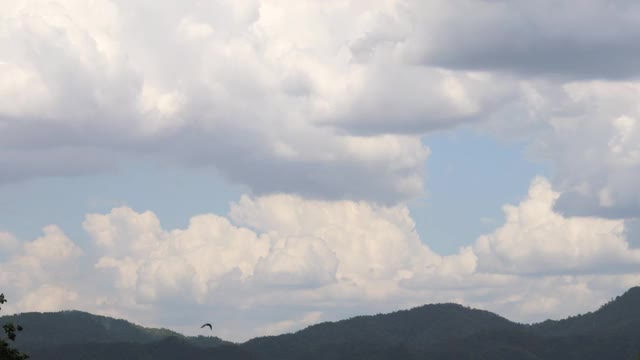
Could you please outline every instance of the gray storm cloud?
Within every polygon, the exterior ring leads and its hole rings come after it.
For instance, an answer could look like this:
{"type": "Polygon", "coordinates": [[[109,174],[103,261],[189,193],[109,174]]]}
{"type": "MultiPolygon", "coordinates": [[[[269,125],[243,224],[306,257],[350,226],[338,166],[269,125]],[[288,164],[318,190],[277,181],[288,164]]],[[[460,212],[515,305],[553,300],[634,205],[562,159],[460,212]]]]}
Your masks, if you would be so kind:
{"type": "Polygon", "coordinates": [[[637,77],[640,73],[636,65],[640,55],[640,31],[637,25],[640,21],[640,5],[635,1],[620,0],[616,1],[593,0],[583,1],[543,1],[467,1],[451,2],[445,1],[411,2],[406,6],[415,17],[427,16],[427,21],[419,22],[421,37],[416,37],[414,56],[418,56],[420,61],[448,68],[513,72],[527,76],[548,76],[566,79],[619,79],[637,77]]]}

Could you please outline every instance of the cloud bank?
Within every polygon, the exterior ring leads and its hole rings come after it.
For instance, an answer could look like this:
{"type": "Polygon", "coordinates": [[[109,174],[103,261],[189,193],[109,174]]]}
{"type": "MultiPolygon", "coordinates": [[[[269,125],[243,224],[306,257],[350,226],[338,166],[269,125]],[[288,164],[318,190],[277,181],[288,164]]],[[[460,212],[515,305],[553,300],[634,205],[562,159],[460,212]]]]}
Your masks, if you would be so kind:
{"type": "Polygon", "coordinates": [[[352,1],[348,2],[228,1],[197,2],[100,0],[90,3],[71,0],[52,1],[4,1],[0,39],[0,146],[1,184],[45,176],[70,176],[113,171],[123,158],[141,157],[188,166],[214,166],[232,182],[246,184],[255,194],[288,193],[319,199],[369,200],[391,205],[423,194],[424,166],[430,151],[419,139],[424,133],[471,124],[526,138],[537,156],[555,166],[554,184],[563,194],[558,206],[569,213],[617,218],[638,216],[640,205],[632,180],[640,175],[637,144],[637,70],[640,6],[633,1],[592,1],[576,6],[575,2],[431,1],[352,1]]]}
{"type": "Polygon", "coordinates": [[[237,317],[217,320],[219,331],[230,338],[241,339],[264,332],[246,333],[247,326],[270,333],[295,329],[314,321],[339,318],[346,308],[359,313],[388,310],[435,301],[453,301],[488,308],[522,321],[540,320],[544,316],[563,316],[591,308],[640,279],[640,250],[629,245],[624,229],[624,221],[586,217],[566,218],[552,210],[558,195],[545,178],[535,178],[527,197],[519,204],[505,206],[506,223],[453,255],[443,256],[432,251],[419,237],[408,209],[403,205],[388,207],[369,204],[365,202],[306,200],[294,195],[245,196],[235,203],[227,217],[208,214],[194,216],[185,229],[164,229],[155,214],[149,211],[140,213],[127,207],[119,207],[106,214],[87,214],[83,226],[94,242],[85,249],[78,248],[55,224],[45,227],[41,238],[20,244],[7,232],[1,236],[3,248],[10,249],[10,256],[1,263],[0,287],[11,287],[17,300],[8,311],[77,308],[144,321],[154,319],[166,326],[189,329],[189,324],[205,314],[233,312],[237,317]],[[578,307],[567,307],[560,299],[568,294],[579,297],[578,307]],[[188,309],[173,317],[171,309],[188,309]]]}
{"type": "Polygon", "coordinates": [[[545,161],[550,161],[558,171],[553,183],[566,193],[558,206],[569,211],[617,218],[638,216],[640,199],[628,196],[638,169],[635,95],[640,34],[636,31],[640,7],[634,1],[590,1],[577,7],[574,2],[399,1],[301,2],[280,1],[198,2],[101,0],[89,3],[73,1],[4,1],[0,33],[0,166],[1,184],[45,176],[70,176],[113,171],[123,158],[143,157],[185,166],[214,166],[232,182],[245,184],[257,194],[286,192],[312,198],[366,200],[394,204],[423,194],[424,166],[430,151],[419,139],[425,133],[466,124],[491,124],[500,133],[518,128],[545,161]]]}

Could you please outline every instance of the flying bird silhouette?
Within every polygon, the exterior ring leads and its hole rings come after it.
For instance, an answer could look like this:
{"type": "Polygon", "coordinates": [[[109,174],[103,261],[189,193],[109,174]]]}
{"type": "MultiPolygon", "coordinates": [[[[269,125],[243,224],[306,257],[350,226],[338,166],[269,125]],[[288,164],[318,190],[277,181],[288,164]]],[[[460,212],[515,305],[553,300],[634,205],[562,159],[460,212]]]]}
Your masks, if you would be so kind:
{"type": "Polygon", "coordinates": [[[209,327],[212,332],[212,325],[210,323],[206,323],[202,325],[201,328],[209,327]]]}

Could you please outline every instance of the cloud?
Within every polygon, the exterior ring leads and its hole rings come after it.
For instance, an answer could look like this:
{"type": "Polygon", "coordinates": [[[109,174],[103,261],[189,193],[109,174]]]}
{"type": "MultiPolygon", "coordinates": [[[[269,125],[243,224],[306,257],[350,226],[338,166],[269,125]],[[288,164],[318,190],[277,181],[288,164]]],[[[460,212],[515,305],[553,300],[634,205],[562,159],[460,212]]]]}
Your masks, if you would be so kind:
{"type": "MultiPolygon", "coordinates": [[[[388,303],[388,309],[402,291],[399,282],[426,267],[435,276],[439,273],[452,275],[473,271],[455,259],[451,261],[434,253],[419,240],[406,206],[387,207],[360,202],[307,200],[293,195],[273,195],[254,198],[244,197],[232,207],[229,219],[211,214],[194,216],[185,229],[164,230],[157,218],[151,211],[138,212],[126,207],[116,208],[107,214],[88,214],[83,225],[96,246],[86,253],[89,258],[83,272],[102,285],[98,290],[84,284],[70,285],[62,298],[77,296],[74,303],[94,312],[137,318],[163,319],[177,326],[201,316],[202,311],[226,311],[239,312],[249,317],[242,321],[219,324],[231,337],[248,336],[247,329],[291,329],[310,323],[309,313],[315,320],[324,309],[341,309],[345,304],[388,303]],[[182,314],[189,319],[167,317],[165,309],[179,305],[194,309],[194,313],[182,314]],[[284,317],[262,317],[252,320],[254,315],[266,309],[284,317]],[[299,315],[302,320],[288,320],[299,315]]],[[[42,281],[40,286],[50,286],[48,282],[42,281]]],[[[32,299],[28,292],[23,299],[32,299]]],[[[460,259],[470,256],[465,252],[460,259]]]]}
{"type": "Polygon", "coordinates": [[[9,170],[0,177],[2,184],[36,177],[81,175],[113,170],[123,158],[145,157],[187,166],[214,166],[231,181],[248,185],[257,194],[284,192],[325,199],[368,199],[390,204],[422,194],[425,162],[430,151],[419,139],[422,133],[477,121],[509,98],[512,84],[488,73],[452,71],[408,63],[403,55],[403,41],[411,36],[411,22],[393,1],[335,4],[323,2],[251,1],[235,4],[225,1],[202,2],[128,2],[101,0],[90,6],[80,1],[67,0],[54,3],[34,1],[6,4],[6,21],[0,33],[0,165],[9,170]]]}
{"type": "Polygon", "coordinates": [[[373,206],[364,202],[339,201],[333,202],[306,200],[298,197],[286,195],[275,195],[252,199],[245,196],[236,204],[232,205],[229,217],[235,222],[261,231],[265,231],[282,236],[309,236],[322,239],[335,254],[339,262],[336,276],[357,282],[378,278],[382,280],[402,277],[404,272],[440,261],[440,257],[421,242],[415,230],[415,225],[406,206],[389,207],[373,206]]]}
{"type": "Polygon", "coordinates": [[[52,262],[64,261],[68,259],[82,255],[82,250],[78,247],[64,234],[60,228],[54,225],[50,225],[43,228],[44,236],[37,239],[31,242],[24,244],[24,250],[25,256],[36,258],[43,261],[52,262]]]}
{"type": "Polygon", "coordinates": [[[450,129],[458,125],[479,122],[484,120],[501,106],[513,100],[513,93],[516,88],[511,79],[495,74],[484,72],[453,71],[441,68],[409,65],[405,62],[372,59],[362,64],[354,65],[355,69],[348,82],[353,94],[337,102],[337,109],[333,115],[318,120],[319,124],[330,125],[345,131],[357,134],[422,134],[433,131],[450,129]]]}
{"type": "Polygon", "coordinates": [[[439,1],[361,1],[339,2],[295,1],[122,1],[118,0],[0,1],[4,10],[0,41],[0,184],[47,176],[74,176],[113,171],[123,159],[142,158],[188,166],[213,166],[231,181],[247,185],[252,192],[231,206],[229,216],[195,215],[184,229],[165,229],[154,212],[119,207],[106,214],[87,214],[83,226],[93,241],[82,250],[55,225],[44,227],[43,236],[29,242],[0,231],[0,286],[15,292],[19,310],[52,309],[67,306],[181,327],[205,311],[223,317],[222,332],[235,339],[248,335],[247,329],[268,332],[291,330],[313,321],[441,301],[455,301],[488,308],[522,321],[589,310],[638,281],[639,256],[633,224],[640,213],[637,179],[640,175],[640,136],[637,100],[638,8],[635,2],[590,1],[578,7],[569,2],[439,1]],[[505,207],[506,222],[453,255],[441,256],[427,246],[433,239],[420,239],[404,201],[424,193],[425,163],[431,154],[420,135],[471,123],[501,137],[525,139],[532,155],[552,165],[552,179],[535,178],[524,201],[505,207]],[[177,304],[184,305],[180,316],[165,310],[177,304]],[[561,301],[571,296],[576,304],[561,301]]]}
{"type": "Polygon", "coordinates": [[[75,292],[62,288],[48,285],[44,285],[30,292],[20,300],[20,306],[24,309],[29,309],[29,311],[44,312],[67,310],[72,310],[79,296],[75,292]]]}
{"type": "Polygon", "coordinates": [[[554,165],[553,183],[563,194],[556,205],[570,215],[598,215],[616,218],[637,216],[640,201],[630,180],[637,177],[636,72],[638,6],[632,1],[607,2],[594,0],[577,7],[571,2],[438,1],[385,1],[334,3],[308,1],[247,1],[235,5],[227,1],[131,2],[100,0],[89,6],[82,1],[68,0],[52,3],[36,0],[17,3],[6,1],[5,21],[0,33],[0,168],[0,184],[45,176],[73,176],[112,171],[125,159],[141,158],[187,166],[214,166],[231,181],[247,185],[256,194],[290,193],[314,199],[370,200],[390,205],[424,194],[425,163],[431,152],[420,140],[421,134],[467,124],[490,124],[495,133],[524,136],[538,155],[554,165]],[[475,17],[460,16],[472,11],[475,17]]]}
{"type": "Polygon", "coordinates": [[[640,128],[638,124],[639,115],[636,100],[640,88],[637,82],[586,81],[569,83],[559,86],[532,84],[529,88],[528,102],[532,121],[538,124],[537,128],[525,136],[531,141],[530,150],[537,158],[549,162],[554,170],[552,179],[555,187],[562,193],[555,206],[558,210],[570,216],[598,216],[610,218],[632,218],[640,215],[640,199],[637,195],[637,185],[634,181],[640,174],[640,128]]]}
{"type": "MultiPolygon", "coordinates": [[[[235,225],[225,218],[213,215],[201,215],[192,218],[187,228],[168,231],[162,229],[156,216],[152,212],[138,213],[126,207],[117,208],[107,215],[89,214],[83,225],[103,253],[95,267],[101,271],[113,269],[115,287],[121,290],[132,291],[139,302],[155,302],[162,298],[173,298],[189,294],[186,298],[202,303],[218,291],[227,291],[226,286],[270,289],[274,291],[286,290],[290,288],[315,289],[342,282],[351,284],[361,291],[373,294],[385,291],[375,281],[393,281],[410,275],[413,270],[433,263],[440,264],[443,260],[419,240],[406,207],[388,208],[346,201],[334,202],[308,200],[288,195],[275,195],[254,199],[244,197],[232,207],[230,216],[235,225]]],[[[458,271],[453,267],[442,271],[458,271]]]]}
{"type": "Polygon", "coordinates": [[[258,329],[258,332],[266,336],[271,335],[279,335],[293,330],[302,328],[319,323],[322,317],[322,312],[311,312],[304,314],[303,318],[292,320],[288,320],[272,323],[265,325],[258,329]]]}
{"type": "Polygon", "coordinates": [[[479,259],[478,266],[479,271],[513,274],[541,275],[548,274],[629,272],[640,264],[640,250],[630,248],[625,236],[623,221],[602,219],[590,217],[564,217],[553,210],[555,201],[559,198],[559,193],[553,191],[549,182],[543,178],[537,178],[532,181],[528,197],[517,206],[504,206],[506,222],[492,233],[480,237],[473,247],[479,259]]]}
{"type": "Polygon", "coordinates": [[[407,206],[382,206],[366,202],[311,200],[294,195],[244,196],[231,206],[228,217],[209,214],[193,216],[184,229],[165,229],[152,211],[139,212],[127,207],[116,208],[105,214],[87,214],[83,226],[93,241],[80,249],[55,225],[45,227],[43,236],[23,243],[9,233],[1,233],[2,245],[10,250],[0,264],[0,287],[15,299],[8,312],[76,308],[106,315],[124,317],[142,323],[169,327],[193,333],[190,323],[200,321],[204,312],[215,318],[220,335],[237,340],[259,335],[295,330],[318,321],[335,320],[359,314],[385,312],[433,302],[456,302],[488,309],[521,321],[537,321],[550,316],[559,317],[590,310],[639,281],[640,250],[629,245],[624,221],[585,217],[566,217],[554,211],[554,204],[560,195],[545,178],[535,178],[528,195],[519,205],[505,205],[506,222],[449,257],[434,253],[415,231],[415,225],[407,206]],[[563,300],[567,297],[576,298],[576,303],[569,306],[563,300]]]}
{"type": "Polygon", "coordinates": [[[94,214],[88,215],[83,225],[95,242],[102,247],[102,255],[95,265],[98,270],[115,270],[115,286],[121,290],[130,291],[141,302],[153,302],[163,298],[171,298],[182,297],[202,302],[210,290],[216,288],[223,277],[237,272],[241,280],[253,275],[255,265],[260,258],[266,256],[270,246],[268,237],[260,236],[249,230],[236,227],[226,219],[215,215],[203,215],[192,218],[187,229],[182,230],[178,229],[168,232],[161,228],[159,221],[153,212],[137,213],[128,207],[115,208],[110,214],[104,215],[94,214]]]}
{"type": "Polygon", "coordinates": [[[457,69],[508,72],[526,76],[537,76],[576,79],[620,79],[639,76],[636,62],[640,53],[638,42],[640,35],[636,25],[640,18],[640,7],[636,2],[627,0],[612,2],[600,0],[593,0],[577,4],[571,1],[478,1],[471,0],[452,3],[447,1],[409,2],[405,9],[414,19],[419,29],[408,47],[412,48],[412,55],[422,62],[457,69]],[[460,15],[473,13],[473,17],[460,15]]]}
{"type": "Polygon", "coordinates": [[[0,250],[1,248],[3,254],[11,254],[18,248],[19,244],[18,240],[17,240],[13,234],[7,232],[1,231],[0,232],[0,250]]]}
{"type": "Polygon", "coordinates": [[[49,225],[43,228],[43,236],[28,242],[22,242],[16,239],[12,234],[6,233],[0,235],[0,239],[5,239],[0,244],[10,246],[3,249],[9,251],[0,260],[0,285],[7,296],[14,296],[13,304],[20,304],[8,306],[8,311],[15,311],[19,309],[28,309],[31,305],[38,309],[44,309],[51,310],[65,306],[72,307],[77,303],[71,302],[65,304],[65,299],[74,300],[78,298],[73,289],[78,284],[71,279],[72,275],[79,269],[79,261],[85,253],[77,245],[68,238],[60,228],[54,225],[49,225]],[[48,289],[52,291],[51,298],[38,300],[39,296],[48,291],[48,289]],[[16,300],[15,295],[22,295],[25,302],[16,300]]]}
{"type": "Polygon", "coordinates": [[[640,276],[636,274],[622,274],[608,275],[604,274],[582,275],[553,275],[541,277],[519,277],[507,286],[489,288],[490,290],[479,288],[467,290],[465,299],[467,304],[494,311],[510,319],[523,322],[537,322],[549,319],[560,319],[595,310],[600,306],[633,286],[637,286],[640,276]]]}
{"type": "Polygon", "coordinates": [[[566,217],[554,211],[554,203],[560,196],[543,177],[532,180],[529,195],[518,204],[505,206],[505,223],[452,255],[442,256],[432,251],[426,243],[432,239],[419,239],[411,214],[405,205],[385,206],[365,202],[313,200],[294,195],[243,196],[233,204],[227,216],[208,214],[193,216],[185,229],[165,229],[152,211],[139,212],[127,207],[114,208],[107,214],[87,214],[83,225],[92,240],[81,250],[55,225],[44,227],[44,235],[32,241],[22,242],[9,233],[1,233],[2,244],[12,249],[0,265],[0,287],[15,300],[8,312],[75,308],[194,333],[189,324],[200,321],[203,313],[215,317],[220,335],[237,340],[259,335],[294,330],[320,320],[335,320],[359,314],[384,312],[435,302],[456,302],[488,309],[521,321],[536,321],[550,316],[560,317],[592,309],[639,281],[640,250],[629,245],[624,221],[587,217],[566,217]],[[570,306],[561,300],[574,297],[577,301],[570,306]]]}
{"type": "Polygon", "coordinates": [[[272,284],[276,286],[304,286],[317,287],[334,282],[339,262],[335,255],[322,239],[311,238],[307,239],[293,238],[286,238],[278,241],[267,256],[260,259],[255,265],[256,279],[259,283],[272,284]]]}

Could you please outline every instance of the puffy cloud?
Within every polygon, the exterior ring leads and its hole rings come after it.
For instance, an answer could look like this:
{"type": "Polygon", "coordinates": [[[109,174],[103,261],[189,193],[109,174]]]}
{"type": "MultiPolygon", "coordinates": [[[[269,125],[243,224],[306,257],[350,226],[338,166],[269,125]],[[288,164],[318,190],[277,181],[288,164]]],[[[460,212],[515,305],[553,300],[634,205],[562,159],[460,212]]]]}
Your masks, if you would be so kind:
{"type": "Polygon", "coordinates": [[[227,217],[210,214],[194,216],[184,229],[165,229],[152,211],[138,212],[127,207],[116,208],[105,214],[88,214],[82,224],[94,243],[81,250],[56,226],[47,226],[42,237],[24,243],[5,232],[0,239],[14,249],[0,265],[0,287],[17,300],[7,311],[47,310],[75,308],[193,332],[186,324],[199,321],[204,313],[215,317],[221,335],[237,341],[252,336],[295,330],[320,320],[334,320],[360,314],[383,312],[434,302],[456,302],[488,309],[521,321],[538,321],[550,316],[560,317],[591,309],[638,282],[639,250],[628,245],[624,221],[585,217],[566,217],[552,210],[559,196],[546,179],[536,178],[532,182],[529,194],[520,204],[505,206],[506,219],[503,225],[455,254],[444,256],[435,253],[418,237],[409,209],[405,205],[383,206],[366,202],[309,200],[294,195],[244,196],[232,205],[227,217]],[[567,297],[577,299],[571,306],[561,300],[567,297]],[[180,305],[181,312],[168,311],[180,305]]]}
{"type": "Polygon", "coordinates": [[[406,206],[387,207],[377,206],[362,202],[340,201],[332,202],[307,200],[294,196],[280,194],[253,199],[245,196],[231,208],[230,215],[234,222],[282,236],[309,236],[322,239],[335,254],[339,262],[337,272],[338,278],[347,278],[355,281],[373,278],[386,279],[402,278],[404,273],[440,261],[440,257],[421,242],[415,230],[415,225],[406,206]]]}
{"type": "Polygon", "coordinates": [[[354,94],[338,102],[335,114],[319,121],[320,124],[328,124],[358,134],[402,133],[407,134],[421,134],[432,131],[452,128],[456,125],[481,121],[502,105],[511,101],[516,88],[512,80],[506,77],[486,72],[475,72],[455,71],[439,68],[419,66],[409,66],[404,63],[399,64],[388,61],[378,61],[357,65],[349,82],[354,94]]]}
{"type": "Polygon", "coordinates": [[[512,97],[501,98],[498,93],[489,95],[498,99],[495,107],[489,106],[481,118],[490,120],[475,124],[508,139],[522,139],[529,144],[532,156],[551,166],[553,186],[562,193],[555,205],[559,211],[570,216],[596,216],[629,220],[640,215],[637,179],[640,175],[637,99],[638,95],[637,68],[634,64],[640,53],[637,45],[640,34],[633,25],[640,20],[640,8],[637,3],[629,1],[610,2],[595,0],[577,7],[570,1],[548,2],[463,1],[454,3],[443,1],[407,2],[403,10],[408,18],[422,18],[404,43],[406,56],[429,66],[437,65],[456,73],[476,71],[487,72],[497,88],[503,87],[512,97]],[[459,15],[474,12],[473,20],[459,15]]]}
{"type": "Polygon", "coordinates": [[[480,237],[473,247],[479,259],[478,265],[479,271],[515,274],[553,274],[627,272],[640,265],[640,250],[630,248],[624,233],[624,222],[620,220],[611,220],[588,217],[564,217],[553,210],[554,204],[560,194],[553,191],[549,182],[543,178],[538,178],[532,181],[528,197],[517,206],[504,206],[506,223],[492,233],[480,237]]]}
{"type": "Polygon", "coordinates": [[[371,199],[389,204],[421,194],[427,149],[418,139],[422,133],[480,119],[510,96],[511,83],[488,73],[453,71],[408,63],[403,43],[411,36],[413,22],[395,1],[332,3],[322,2],[254,1],[172,2],[143,1],[135,3],[101,0],[88,5],[82,1],[66,0],[54,3],[36,0],[20,2],[6,2],[0,41],[0,165],[11,170],[0,177],[1,182],[16,181],[39,176],[88,174],[111,169],[124,156],[145,155],[186,165],[214,165],[232,181],[249,185],[257,193],[289,192],[317,198],[342,199],[371,199]]]}
{"type": "MultiPolygon", "coordinates": [[[[110,298],[108,308],[138,315],[137,306],[145,305],[155,313],[169,304],[186,303],[205,311],[241,312],[245,317],[220,324],[222,332],[233,338],[250,326],[256,335],[279,330],[292,330],[309,323],[304,321],[310,313],[320,319],[335,319],[355,313],[387,311],[429,302],[453,301],[490,309],[522,321],[537,321],[549,316],[560,317],[575,313],[576,309],[563,305],[562,296],[575,296],[580,310],[590,310],[613,295],[634,284],[640,252],[628,245],[623,221],[583,217],[566,218],[552,209],[559,195],[543,177],[532,180],[529,196],[519,204],[505,206],[506,222],[492,233],[483,236],[457,254],[441,256],[433,252],[417,236],[412,218],[405,206],[386,207],[363,202],[309,200],[286,194],[255,197],[244,196],[230,208],[229,219],[213,215],[196,215],[186,229],[163,230],[152,212],[139,213],[127,208],[118,208],[105,215],[87,215],[85,227],[108,255],[110,243],[131,249],[101,257],[96,264],[97,274],[113,274],[109,281],[119,294],[120,299],[110,298]],[[145,235],[153,234],[154,245],[146,250],[136,252],[137,242],[149,242],[145,235]],[[259,320],[247,320],[265,311],[279,316],[259,316],[259,320]]],[[[180,319],[166,319],[171,323],[180,323],[180,319]]]]}
{"type": "Polygon", "coordinates": [[[54,225],[50,225],[43,228],[44,236],[37,239],[31,242],[24,244],[24,250],[25,256],[36,258],[40,260],[51,262],[66,261],[71,258],[77,257],[82,255],[82,250],[73,243],[63,232],[60,228],[54,225]]]}
{"type": "Polygon", "coordinates": [[[283,286],[308,286],[315,287],[334,282],[339,262],[334,253],[322,239],[310,238],[285,238],[272,245],[270,253],[258,261],[255,266],[256,278],[259,282],[283,286]]]}
{"type": "Polygon", "coordinates": [[[640,215],[640,198],[637,194],[638,183],[634,180],[640,176],[640,136],[639,113],[636,100],[639,94],[640,86],[635,82],[617,82],[590,81],[568,83],[558,87],[549,85],[531,84],[527,101],[532,119],[541,126],[527,135],[531,141],[531,150],[535,156],[548,162],[554,167],[553,179],[554,186],[562,193],[556,204],[558,210],[570,216],[599,216],[611,218],[631,218],[640,215]]]}
{"type": "Polygon", "coordinates": [[[83,224],[84,229],[90,234],[96,244],[106,249],[106,253],[112,255],[124,255],[128,254],[135,255],[147,254],[153,250],[158,246],[160,239],[166,235],[161,227],[159,220],[154,213],[147,211],[140,214],[127,207],[120,207],[113,209],[109,215],[92,214],[88,214],[83,224]]]}
{"type": "Polygon", "coordinates": [[[5,1],[0,40],[0,153],[0,183],[54,175],[72,176],[112,170],[123,157],[140,156],[192,166],[215,166],[232,181],[248,185],[255,194],[286,192],[312,198],[372,200],[391,205],[423,193],[424,165],[430,150],[418,138],[425,132],[499,117],[498,131],[516,128],[523,134],[538,129],[529,139],[541,155],[551,160],[557,172],[553,183],[563,194],[557,206],[571,214],[628,217],[638,215],[638,194],[631,180],[637,177],[637,84],[621,80],[634,78],[636,71],[638,5],[630,1],[609,2],[594,0],[577,7],[572,2],[437,1],[354,1],[339,3],[306,1],[178,2],[99,0],[90,5],[76,0],[54,2],[32,0],[19,2],[5,1]],[[472,11],[475,17],[460,16],[472,11]]]}
{"type": "Polygon", "coordinates": [[[58,308],[73,307],[77,303],[66,303],[79,297],[73,290],[76,284],[72,279],[73,275],[78,270],[80,265],[78,261],[84,253],[79,247],[66,236],[60,228],[54,225],[50,225],[43,228],[44,235],[34,240],[27,242],[22,242],[16,239],[12,234],[4,233],[0,235],[1,245],[10,245],[6,256],[0,257],[0,286],[7,295],[14,297],[13,303],[18,305],[11,305],[7,310],[12,311],[24,310],[32,308],[51,310],[58,308]],[[52,293],[50,299],[37,299],[50,290],[52,293]]]}
{"type": "Polygon", "coordinates": [[[477,127],[503,139],[521,141],[528,146],[528,157],[548,166],[554,188],[560,192],[560,197],[555,203],[556,210],[568,216],[590,216],[630,220],[640,215],[640,200],[636,178],[640,177],[639,122],[640,116],[636,100],[639,94],[640,84],[634,80],[623,81],[597,80],[567,82],[531,79],[520,82],[518,99],[491,115],[490,121],[477,127]]]}
{"type": "Polygon", "coordinates": [[[627,221],[606,219],[594,217],[567,217],[555,211],[554,206],[560,196],[547,179],[538,176],[531,183],[528,196],[516,205],[504,205],[505,223],[492,232],[482,236],[470,247],[462,249],[459,254],[448,257],[447,266],[457,269],[454,273],[424,271],[400,282],[403,287],[415,293],[429,293],[430,298],[434,298],[432,290],[445,295],[446,301],[454,300],[469,305],[491,310],[515,320],[527,322],[540,321],[549,318],[561,318],[581,312],[591,311],[614,296],[633,286],[637,286],[640,276],[637,269],[640,264],[640,249],[632,245],[628,236],[633,235],[626,227],[627,221]],[[566,303],[567,298],[576,299],[570,304],[566,303]]]}
{"type": "MultiPolygon", "coordinates": [[[[351,284],[365,293],[384,293],[385,288],[375,282],[379,280],[392,282],[407,277],[425,267],[434,266],[444,273],[457,273],[455,262],[451,266],[443,265],[443,258],[433,252],[419,240],[406,206],[390,208],[346,201],[332,202],[308,200],[288,195],[274,195],[255,199],[244,197],[232,207],[230,217],[239,225],[233,225],[225,218],[213,215],[194,216],[186,229],[163,230],[154,214],[149,212],[138,213],[128,208],[117,208],[107,215],[89,214],[83,224],[104,255],[96,263],[96,269],[115,269],[114,285],[117,289],[134,291],[140,302],[151,302],[188,293],[200,303],[206,302],[209,296],[230,286],[267,288],[275,292],[290,288],[308,289],[319,288],[341,282],[351,284]]],[[[341,286],[333,287],[339,291],[341,286]]]]}
{"type": "Polygon", "coordinates": [[[253,275],[255,264],[262,257],[266,255],[270,245],[268,239],[257,235],[251,231],[233,226],[224,218],[213,215],[203,215],[192,218],[188,228],[183,230],[178,229],[168,232],[162,229],[156,215],[150,212],[138,213],[129,208],[124,207],[115,209],[108,215],[88,214],[83,225],[95,242],[103,248],[102,256],[96,263],[96,269],[115,269],[115,286],[121,290],[132,290],[140,302],[154,302],[161,298],[184,296],[184,300],[195,298],[201,303],[209,290],[218,286],[217,282],[224,276],[237,271],[242,279],[253,275]]]}
{"type": "Polygon", "coordinates": [[[632,179],[638,174],[636,83],[610,80],[636,76],[637,30],[638,5],[627,1],[611,3],[595,0],[576,8],[571,2],[387,1],[335,3],[304,1],[184,2],[99,0],[90,6],[81,1],[67,0],[55,2],[36,1],[6,2],[0,39],[0,167],[10,170],[0,173],[0,183],[54,175],[72,176],[112,170],[123,157],[139,156],[191,166],[215,166],[231,181],[248,185],[255,194],[286,192],[310,198],[368,200],[391,204],[422,194],[428,149],[418,138],[422,133],[492,118],[500,133],[509,129],[528,134],[537,154],[551,160],[555,168],[554,184],[563,194],[557,206],[572,215],[637,216],[639,202],[632,179]],[[476,15],[471,19],[459,15],[471,11],[476,15]]]}
{"type": "MultiPolygon", "coordinates": [[[[160,317],[165,307],[186,304],[200,311],[183,315],[196,318],[203,311],[240,312],[249,318],[221,323],[222,331],[235,338],[239,334],[260,335],[262,330],[272,332],[278,329],[294,329],[310,322],[307,315],[314,314],[314,319],[326,310],[330,319],[346,305],[359,307],[370,301],[372,310],[393,309],[397,301],[413,303],[419,295],[399,283],[419,273],[427,273],[435,279],[440,275],[452,278],[461,278],[475,271],[475,257],[469,249],[457,255],[442,257],[432,252],[418,237],[406,206],[384,207],[363,202],[306,200],[294,195],[273,195],[253,198],[245,196],[232,206],[229,217],[233,222],[217,215],[201,215],[193,217],[186,229],[164,230],[152,212],[139,213],[126,207],[113,209],[109,214],[88,214],[83,225],[96,244],[95,277],[103,279],[99,305],[94,306],[94,311],[133,316],[150,311],[160,317]],[[263,310],[286,317],[259,316],[257,320],[250,320],[263,310]],[[246,328],[262,329],[248,334],[246,328]]],[[[185,319],[166,318],[171,323],[178,324],[185,319]]]]}

